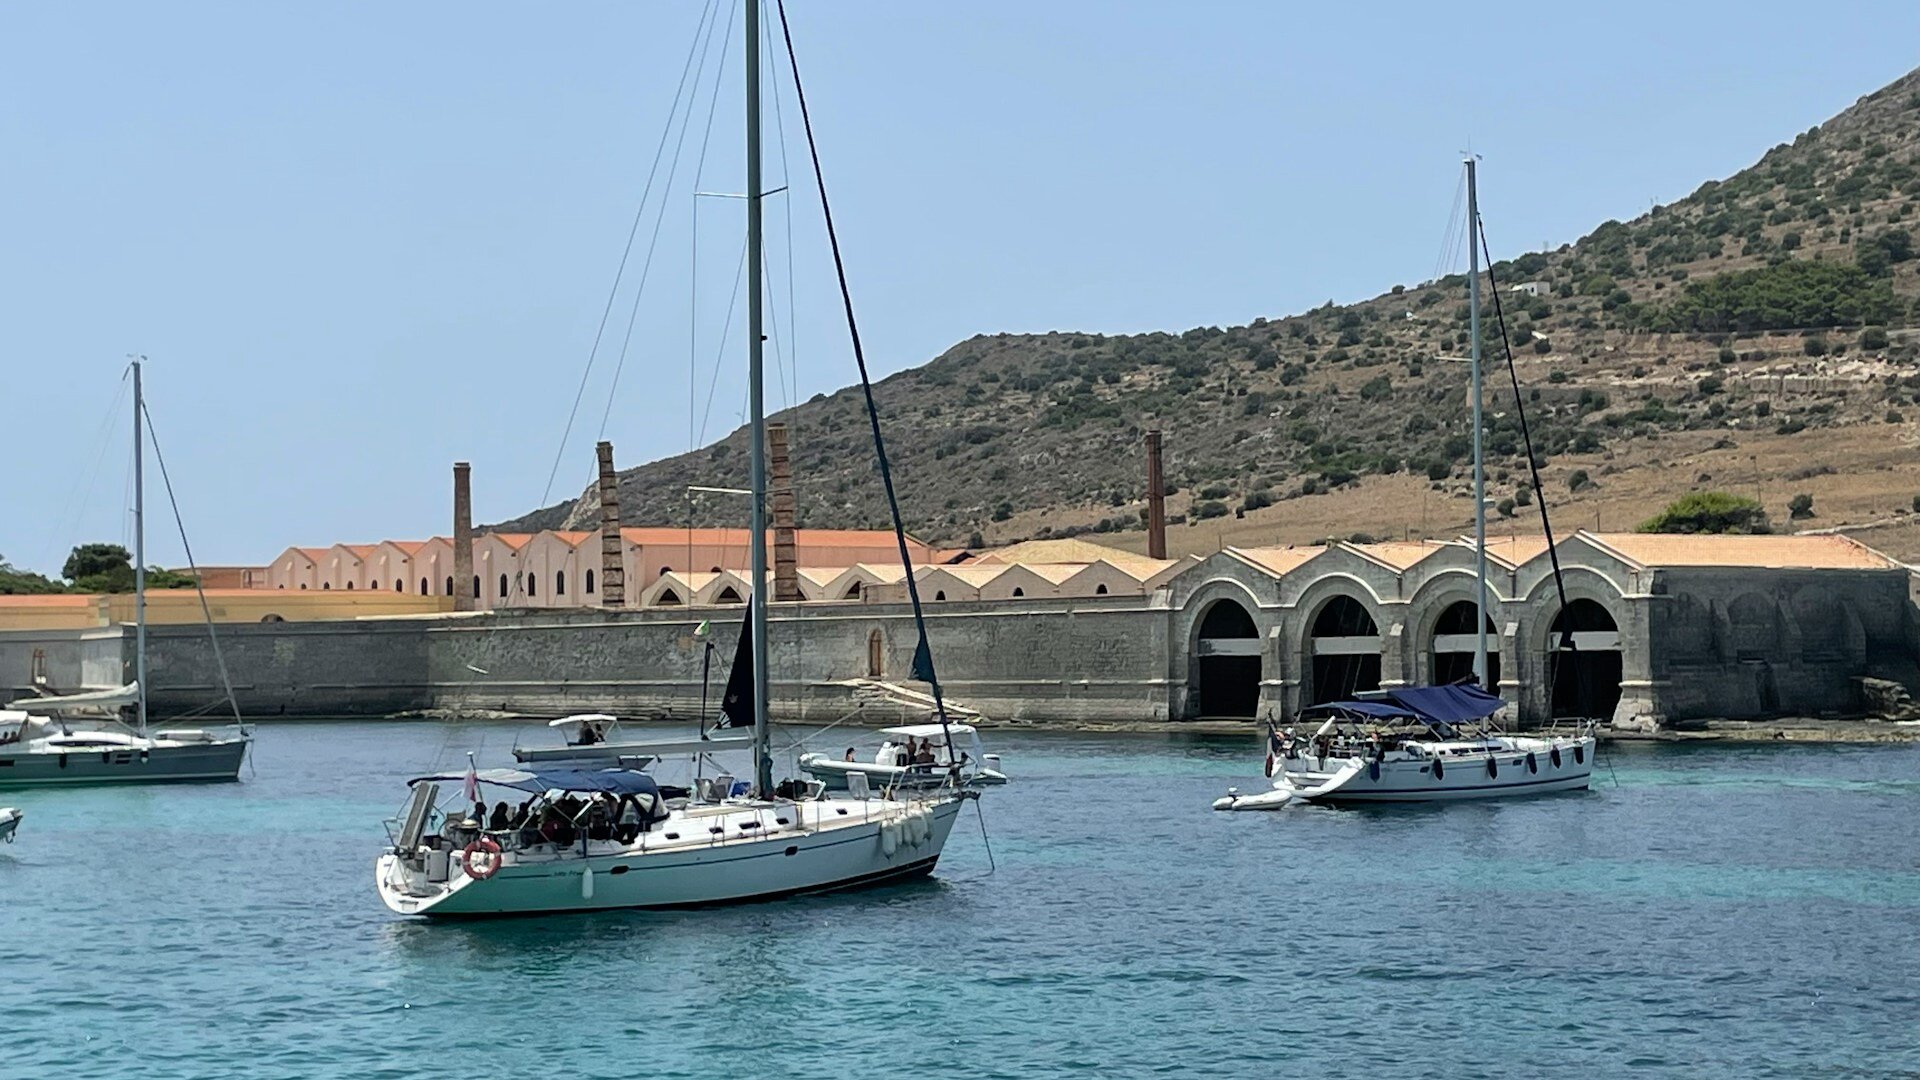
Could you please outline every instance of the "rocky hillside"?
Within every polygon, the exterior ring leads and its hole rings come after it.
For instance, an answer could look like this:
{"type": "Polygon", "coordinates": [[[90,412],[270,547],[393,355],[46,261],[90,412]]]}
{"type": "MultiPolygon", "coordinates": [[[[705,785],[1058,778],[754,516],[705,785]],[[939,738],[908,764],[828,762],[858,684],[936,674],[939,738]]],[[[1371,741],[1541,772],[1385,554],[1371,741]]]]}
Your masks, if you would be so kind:
{"type": "MultiPolygon", "coordinates": [[[[1489,367],[1490,493],[1517,529],[1527,511],[1519,427],[1499,337],[1502,314],[1552,503],[1569,526],[1629,527],[1667,499],[1703,485],[1759,494],[1782,524],[1792,495],[1811,495],[1813,526],[1870,521],[1900,536],[1920,503],[1920,472],[1903,461],[1920,432],[1920,219],[1920,70],[1765,154],[1754,166],[1629,222],[1607,221],[1576,243],[1496,263],[1482,316],[1489,367]]],[[[1470,518],[1466,367],[1468,309],[1463,275],[1394,289],[1374,300],[1230,327],[1124,336],[1067,333],[979,336],[877,385],[909,528],[935,543],[957,544],[1098,531],[1124,547],[1141,545],[1143,431],[1164,428],[1175,550],[1205,550],[1222,543],[1309,541],[1337,535],[1450,535],[1470,518]]],[[[886,519],[857,388],[819,396],[790,412],[800,523],[820,527],[879,526],[886,519]]],[[[707,448],[622,473],[622,513],[635,524],[683,520],[683,486],[746,481],[743,430],[707,448]]],[[[593,520],[598,500],[591,493],[499,526],[542,527],[593,520]]]]}

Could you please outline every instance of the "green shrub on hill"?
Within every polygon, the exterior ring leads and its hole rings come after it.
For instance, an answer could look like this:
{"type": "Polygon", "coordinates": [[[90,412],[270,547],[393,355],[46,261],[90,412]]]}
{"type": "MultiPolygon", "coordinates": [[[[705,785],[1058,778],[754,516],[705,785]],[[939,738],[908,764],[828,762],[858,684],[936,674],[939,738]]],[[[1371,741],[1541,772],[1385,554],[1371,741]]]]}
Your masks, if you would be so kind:
{"type": "Polygon", "coordinates": [[[1766,533],[1771,531],[1764,509],[1757,500],[1722,492],[1693,492],[1671,503],[1657,515],[1640,524],[1636,530],[1645,533],[1766,533]]]}
{"type": "Polygon", "coordinates": [[[1680,298],[1644,314],[1645,324],[1652,330],[1714,332],[1789,329],[1887,321],[1896,311],[1890,285],[1859,267],[1818,261],[1794,260],[1756,269],[1723,273],[1688,285],[1680,298]]]}

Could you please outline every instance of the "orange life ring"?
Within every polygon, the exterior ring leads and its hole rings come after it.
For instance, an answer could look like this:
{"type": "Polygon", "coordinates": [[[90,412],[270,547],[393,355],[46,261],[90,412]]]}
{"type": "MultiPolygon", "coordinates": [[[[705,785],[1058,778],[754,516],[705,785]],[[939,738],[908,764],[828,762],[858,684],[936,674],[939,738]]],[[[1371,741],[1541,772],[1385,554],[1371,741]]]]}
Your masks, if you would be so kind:
{"type": "Polygon", "coordinates": [[[502,849],[499,843],[489,837],[482,836],[467,844],[463,852],[464,865],[468,876],[480,880],[490,879],[497,872],[501,864],[500,856],[502,849]],[[476,867],[476,854],[485,852],[487,857],[481,867],[476,867]]]}

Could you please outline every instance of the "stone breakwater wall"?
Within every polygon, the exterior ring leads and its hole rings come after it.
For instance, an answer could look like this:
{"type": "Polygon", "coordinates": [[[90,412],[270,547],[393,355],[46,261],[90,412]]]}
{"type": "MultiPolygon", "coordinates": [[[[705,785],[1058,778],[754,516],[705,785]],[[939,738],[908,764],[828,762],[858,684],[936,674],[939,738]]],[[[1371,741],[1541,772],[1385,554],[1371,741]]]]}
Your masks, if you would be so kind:
{"type": "MultiPolygon", "coordinates": [[[[732,659],[743,608],[674,611],[513,613],[298,623],[224,624],[218,639],[241,710],[248,718],[374,716],[429,710],[496,711],[541,717],[593,710],[692,717],[700,713],[703,663],[712,649],[707,693],[716,702],[732,659]],[[707,637],[695,635],[703,620],[712,620],[707,637]]],[[[1133,597],[1108,602],[944,604],[928,617],[929,637],[948,696],[997,720],[1166,720],[1168,715],[1166,612],[1133,597]]],[[[910,612],[902,605],[775,606],[770,620],[771,708],[777,719],[830,722],[856,707],[850,679],[876,679],[907,684],[915,637],[910,612]]],[[[27,686],[35,649],[52,686],[107,685],[131,676],[132,630],[0,632],[0,686],[27,686]]],[[[220,697],[219,669],[204,626],[149,628],[149,685],[154,716],[183,712],[220,697]]]]}

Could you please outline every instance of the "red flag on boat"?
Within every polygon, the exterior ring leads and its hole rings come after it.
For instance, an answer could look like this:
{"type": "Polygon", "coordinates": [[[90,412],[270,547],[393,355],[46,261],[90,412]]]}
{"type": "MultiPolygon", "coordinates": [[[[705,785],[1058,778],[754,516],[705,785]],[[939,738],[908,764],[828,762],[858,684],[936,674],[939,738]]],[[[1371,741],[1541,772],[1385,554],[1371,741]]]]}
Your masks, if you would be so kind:
{"type": "Polygon", "coordinates": [[[472,755],[469,753],[469,768],[465,776],[463,790],[468,803],[479,802],[478,780],[477,774],[472,755]]]}

